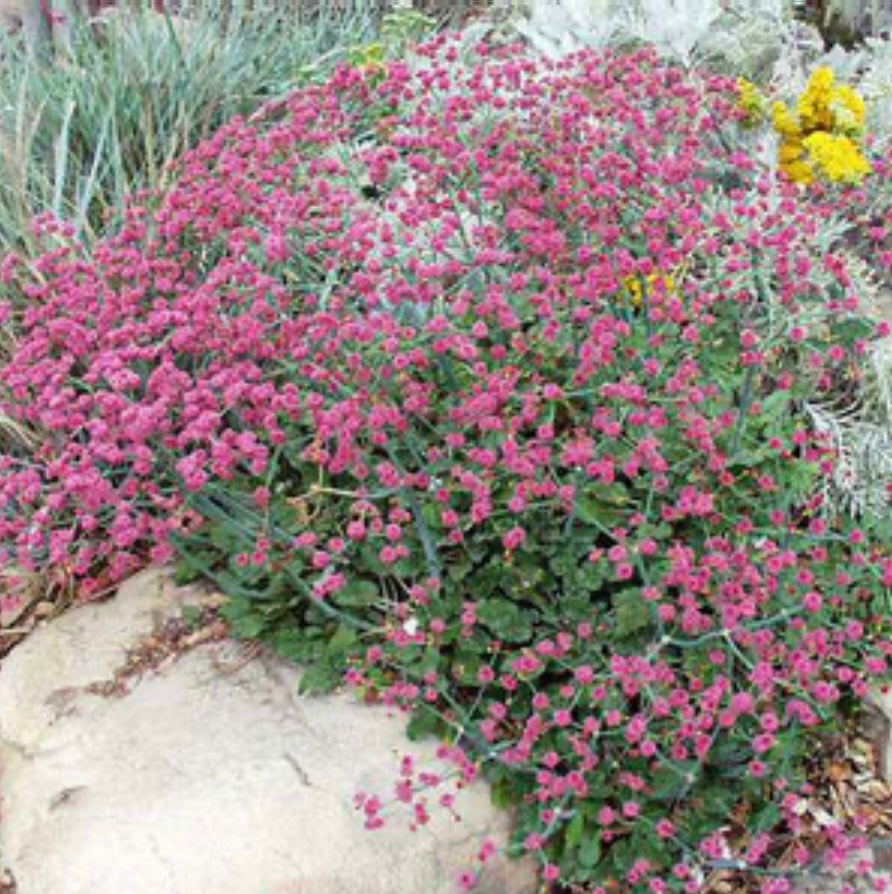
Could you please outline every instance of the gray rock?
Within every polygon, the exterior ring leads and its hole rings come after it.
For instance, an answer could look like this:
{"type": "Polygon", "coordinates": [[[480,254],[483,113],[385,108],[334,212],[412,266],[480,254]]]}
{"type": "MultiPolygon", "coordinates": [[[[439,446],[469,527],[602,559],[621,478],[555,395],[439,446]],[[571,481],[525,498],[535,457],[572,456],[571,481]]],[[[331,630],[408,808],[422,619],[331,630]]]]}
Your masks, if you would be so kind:
{"type": "Polygon", "coordinates": [[[886,841],[879,839],[870,842],[869,850],[858,853],[848,860],[848,871],[841,876],[829,874],[818,868],[806,873],[794,880],[791,894],[872,894],[889,890],[889,886],[892,882],[892,876],[886,871],[887,865],[885,861],[887,857],[886,841]],[[859,860],[865,860],[872,867],[866,871],[858,866],[859,860]]]}
{"type": "MultiPolygon", "coordinates": [[[[505,842],[509,817],[491,807],[485,785],[475,784],[457,793],[458,823],[431,799],[432,822],[412,833],[404,812],[376,831],[366,831],[352,800],[359,790],[391,795],[402,753],[414,754],[418,766],[436,768],[435,742],[408,743],[401,720],[343,694],[309,699],[295,694],[300,671],[266,654],[241,662],[242,647],[231,642],[203,644],[132,681],[128,693],[118,698],[84,690],[92,684],[112,679],[133,645],[186,603],[201,600],[200,591],[173,587],[164,571],[148,571],[127,582],[114,600],[74,610],[36,631],[6,658],[0,671],[0,854],[18,883],[17,894],[342,894],[446,894],[455,890],[458,875],[473,864],[482,835],[505,842]]],[[[509,861],[499,855],[488,861],[480,889],[485,894],[533,894],[536,870],[529,861],[509,861]]]]}
{"type": "Polygon", "coordinates": [[[865,702],[864,731],[877,748],[879,768],[879,774],[884,781],[892,783],[892,685],[874,686],[865,702]]]}

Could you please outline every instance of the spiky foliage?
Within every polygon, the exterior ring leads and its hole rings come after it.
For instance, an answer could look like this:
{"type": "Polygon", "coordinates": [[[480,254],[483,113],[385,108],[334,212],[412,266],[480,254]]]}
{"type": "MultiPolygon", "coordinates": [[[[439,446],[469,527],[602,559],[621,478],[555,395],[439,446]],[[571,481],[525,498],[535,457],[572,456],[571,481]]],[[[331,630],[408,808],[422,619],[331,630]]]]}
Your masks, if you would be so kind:
{"type": "Polygon", "coordinates": [[[336,47],[360,43],[376,34],[373,0],[343,0],[323,15],[299,15],[273,0],[190,0],[176,16],[161,16],[144,3],[93,21],[72,15],[65,43],[51,64],[33,58],[15,37],[0,38],[0,176],[0,250],[31,247],[30,219],[47,211],[70,222],[82,238],[93,240],[127,194],[141,187],[163,185],[166,167],[173,159],[235,115],[247,115],[298,82],[305,67],[336,47]]]}

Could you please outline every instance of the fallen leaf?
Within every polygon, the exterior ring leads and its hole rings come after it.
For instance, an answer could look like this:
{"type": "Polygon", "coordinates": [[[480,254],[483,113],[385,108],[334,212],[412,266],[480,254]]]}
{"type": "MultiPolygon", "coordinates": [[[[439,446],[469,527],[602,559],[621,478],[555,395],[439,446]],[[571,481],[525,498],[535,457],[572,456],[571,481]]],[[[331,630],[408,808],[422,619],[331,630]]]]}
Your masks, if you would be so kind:
{"type": "Polygon", "coordinates": [[[827,775],[832,782],[838,782],[850,779],[852,776],[852,769],[845,763],[835,762],[830,764],[827,770],[827,775]]]}

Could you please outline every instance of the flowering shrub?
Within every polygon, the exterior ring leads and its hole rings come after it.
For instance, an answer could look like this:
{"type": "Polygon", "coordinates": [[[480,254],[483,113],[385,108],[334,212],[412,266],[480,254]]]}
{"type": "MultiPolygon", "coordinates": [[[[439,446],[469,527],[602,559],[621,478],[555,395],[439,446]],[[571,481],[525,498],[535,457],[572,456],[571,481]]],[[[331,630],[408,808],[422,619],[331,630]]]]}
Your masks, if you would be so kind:
{"type": "MultiPolygon", "coordinates": [[[[146,561],[181,556],[186,571],[211,576],[231,595],[228,614],[238,633],[265,637],[308,668],[305,686],[324,690],[345,678],[368,697],[413,711],[412,734],[438,733],[462,783],[482,774],[518,813],[513,849],[538,856],[545,880],[589,885],[592,891],[697,891],[714,870],[735,868],[765,879],[764,892],[788,891],[773,862],[789,837],[820,831],[832,862],[845,855],[844,829],[813,829],[801,808],[810,757],[841,704],[887,670],[892,559],[881,531],[829,512],[821,496],[835,456],[808,427],[802,402],[850,390],[875,327],[862,317],[844,263],[821,228],[839,201],[854,209],[867,200],[852,190],[801,197],[794,184],[774,182],[735,146],[736,82],[685,73],[646,50],[629,56],[585,52],[554,63],[483,47],[467,67],[449,38],[425,44],[416,60],[366,72],[346,67],[248,123],[237,119],[182,160],[174,189],[130,206],[122,230],[84,260],[46,223],[57,244],[30,268],[9,258],[2,278],[23,297],[5,308],[20,336],[3,375],[13,397],[4,412],[49,433],[37,457],[2,460],[0,547],[9,566],[68,568],[88,595],[146,561]]],[[[418,824],[452,795],[430,793],[443,781],[408,765],[393,789],[418,824]]],[[[367,792],[357,800],[370,828],[383,823],[382,799],[367,792]]],[[[875,160],[878,183],[890,177],[887,161],[875,160]]]]}
{"type": "MultiPolygon", "coordinates": [[[[858,183],[872,169],[862,154],[860,145],[864,124],[865,107],[862,98],[851,88],[845,85],[834,87],[834,74],[830,68],[820,67],[813,72],[804,91],[797,101],[795,115],[781,103],[775,103],[773,110],[774,127],[782,138],[779,154],[779,166],[794,182],[810,184],[817,175],[834,182],[858,183]]],[[[745,102],[752,102],[750,91],[743,89],[745,102]]]]}

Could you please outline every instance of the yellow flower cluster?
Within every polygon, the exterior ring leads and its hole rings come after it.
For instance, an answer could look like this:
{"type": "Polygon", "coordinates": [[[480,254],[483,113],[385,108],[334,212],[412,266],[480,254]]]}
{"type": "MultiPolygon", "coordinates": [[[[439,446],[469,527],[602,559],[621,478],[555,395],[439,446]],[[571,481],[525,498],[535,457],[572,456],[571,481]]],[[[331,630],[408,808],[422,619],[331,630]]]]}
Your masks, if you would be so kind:
{"type": "Polygon", "coordinates": [[[358,68],[364,73],[373,77],[380,77],[387,74],[387,51],[382,43],[370,43],[365,45],[350,47],[347,52],[347,61],[352,65],[358,68]]]}
{"type": "Polygon", "coordinates": [[[677,295],[677,287],[674,278],[668,273],[657,272],[642,278],[634,276],[623,277],[622,286],[632,303],[637,309],[642,306],[645,295],[650,296],[677,295]]]}
{"type": "Polygon", "coordinates": [[[764,95],[752,82],[744,78],[739,78],[737,82],[738,98],[738,104],[745,114],[741,122],[744,127],[756,127],[761,124],[766,115],[766,103],[764,95]]]}
{"type": "Polygon", "coordinates": [[[834,75],[829,67],[820,67],[814,71],[793,112],[782,103],[775,103],[772,109],[773,126],[782,139],[779,152],[779,166],[794,182],[808,184],[818,175],[835,182],[858,183],[872,169],[861,152],[861,137],[863,133],[865,108],[863,99],[850,86],[834,86],[834,75]]]}
{"type": "Polygon", "coordinates": [[[847,136],[820,131],[816,131],[805,138],[803,143],[814,166],[828,179],[835,182],[858,182],[862,177],[871,172],[871,167],[854,142],[847,136]]]}

